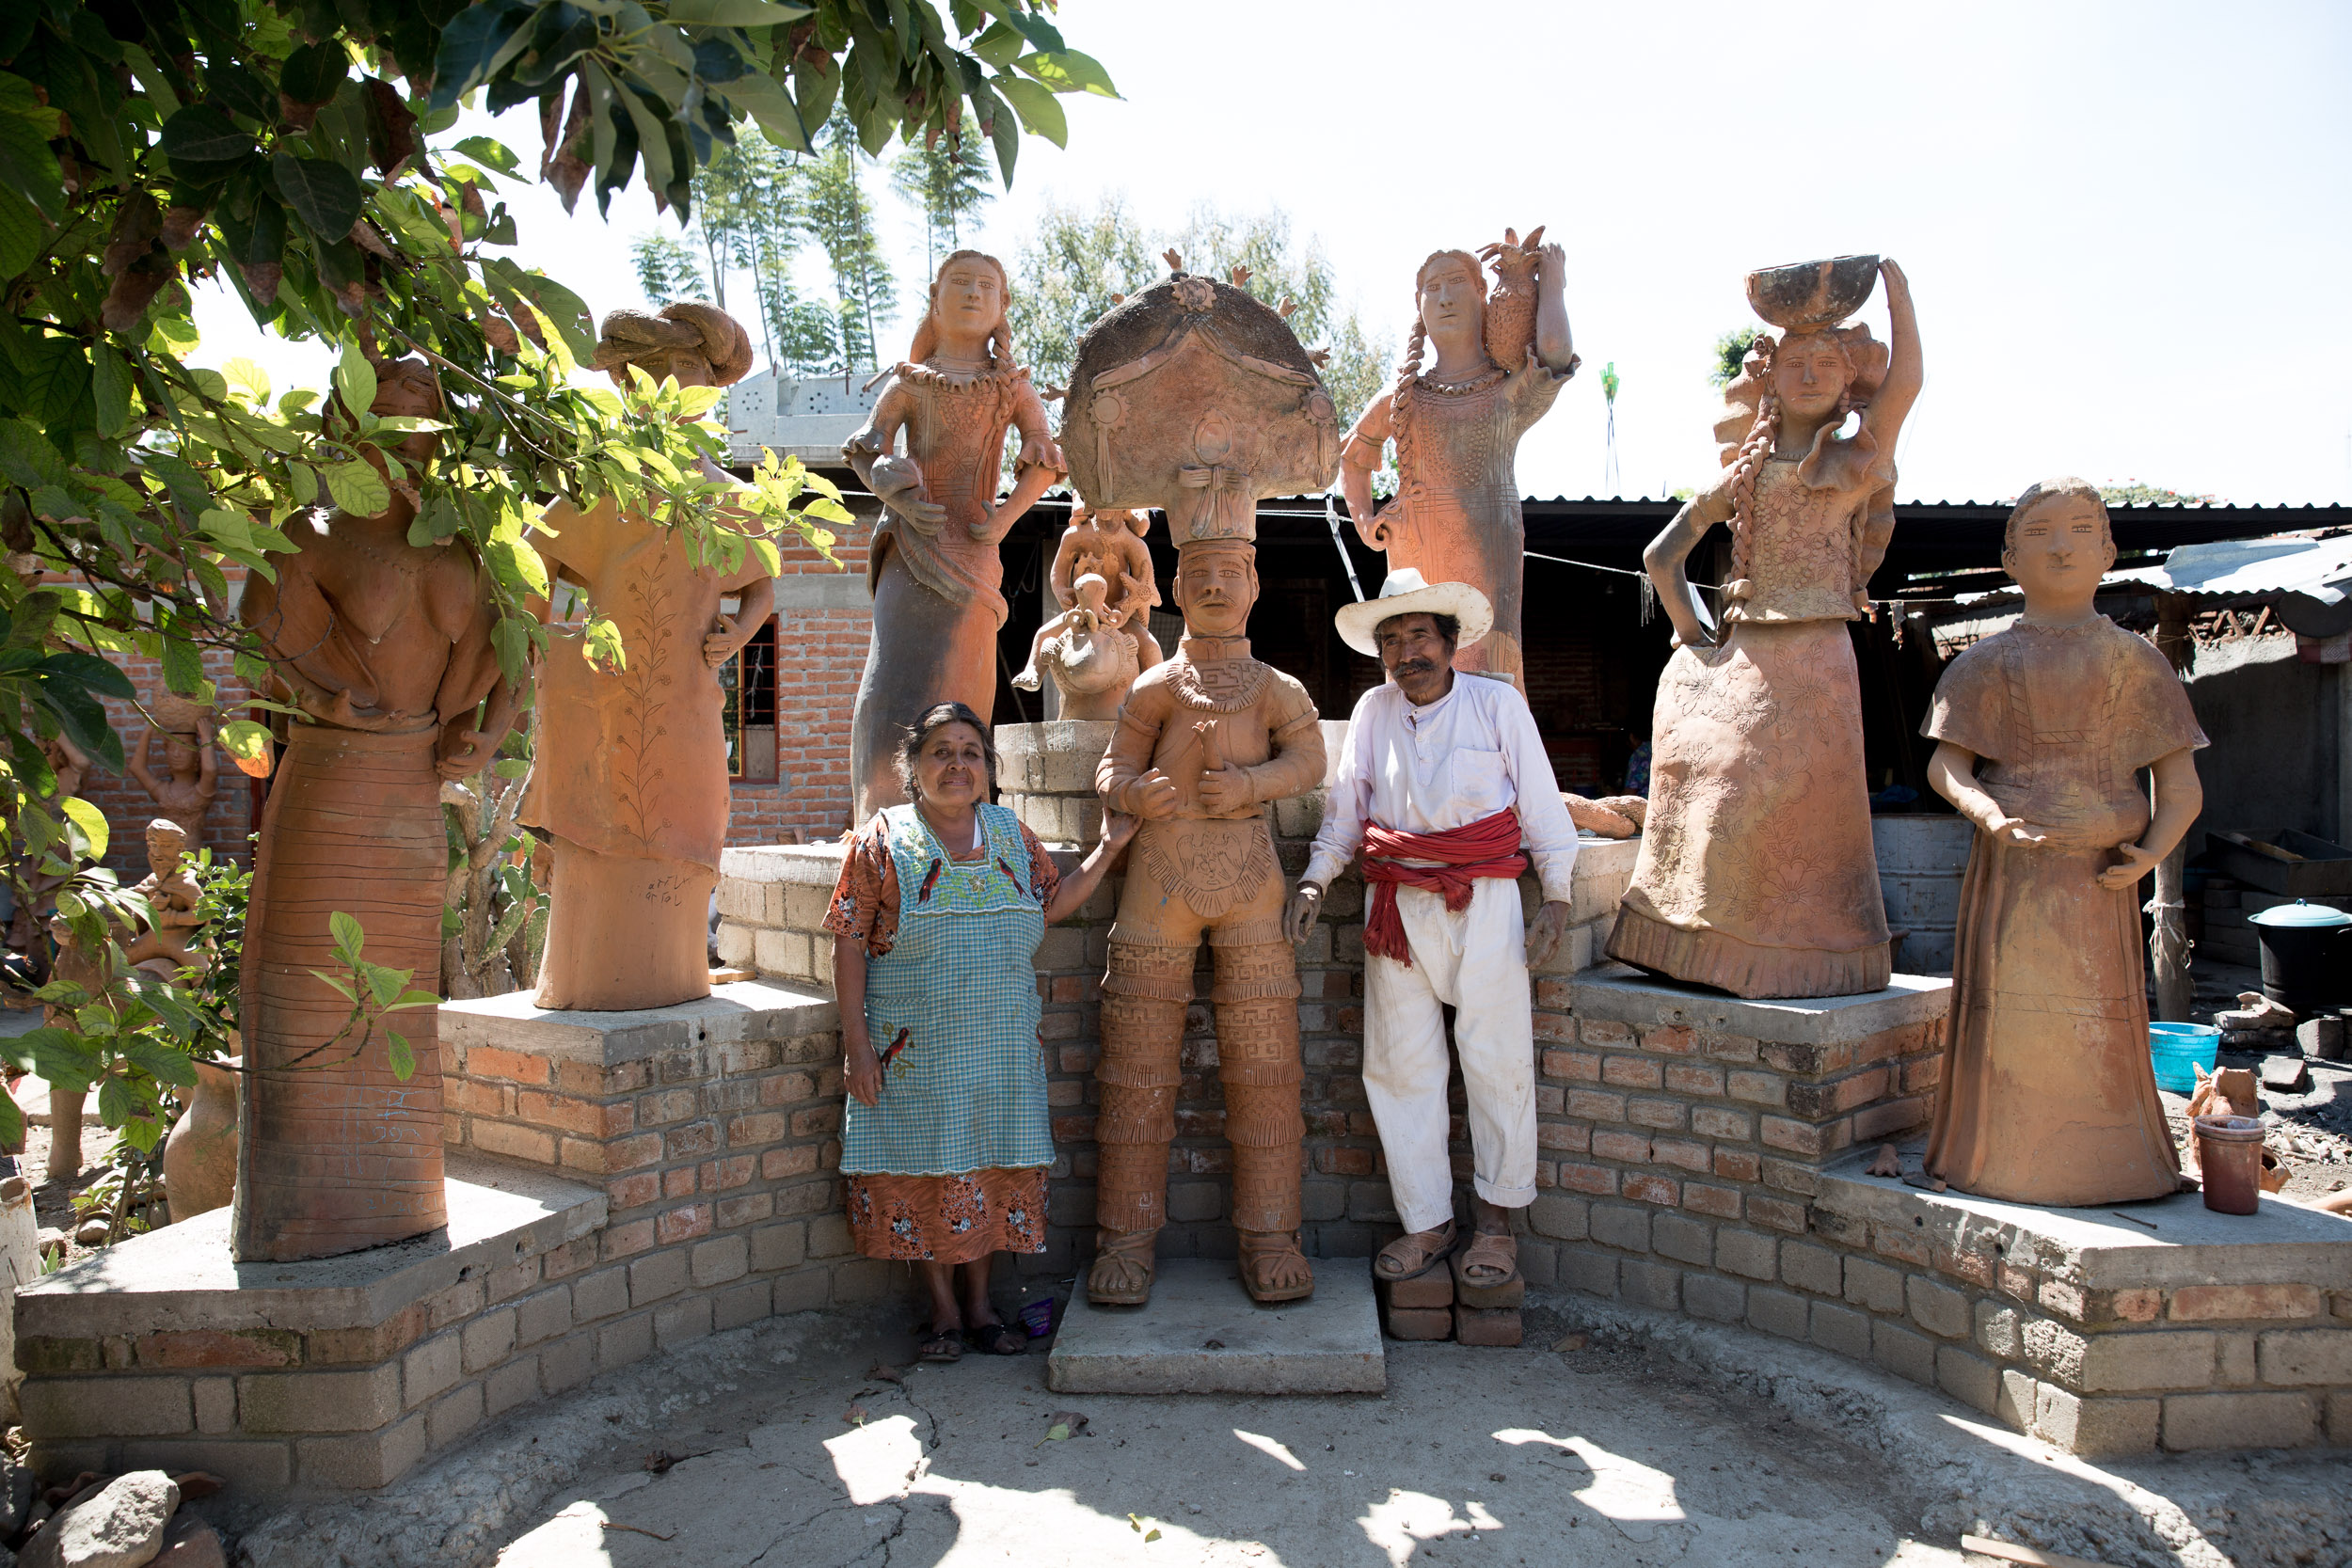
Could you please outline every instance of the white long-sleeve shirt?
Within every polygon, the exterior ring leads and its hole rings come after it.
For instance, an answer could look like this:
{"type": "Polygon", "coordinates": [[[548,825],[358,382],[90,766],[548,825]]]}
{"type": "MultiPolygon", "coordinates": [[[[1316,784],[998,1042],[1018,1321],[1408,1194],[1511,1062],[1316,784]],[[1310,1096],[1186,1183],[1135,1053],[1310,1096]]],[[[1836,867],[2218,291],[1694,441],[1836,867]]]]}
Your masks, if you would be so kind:
{"type": "Polygon", "coordinates": [[[1578,841],[1527,701],[1507,682],[1457,672],[1449,693],[1429,705],[1416,706],[1392,681],[1367,692],[1357,704],[1304,879],[1327,886],[1358,855],[1368,820],[1395,831],[1423,833],[1451,831],[1516,806],[1528,850],[1547,901],[1567,901],[1578,841]]]}

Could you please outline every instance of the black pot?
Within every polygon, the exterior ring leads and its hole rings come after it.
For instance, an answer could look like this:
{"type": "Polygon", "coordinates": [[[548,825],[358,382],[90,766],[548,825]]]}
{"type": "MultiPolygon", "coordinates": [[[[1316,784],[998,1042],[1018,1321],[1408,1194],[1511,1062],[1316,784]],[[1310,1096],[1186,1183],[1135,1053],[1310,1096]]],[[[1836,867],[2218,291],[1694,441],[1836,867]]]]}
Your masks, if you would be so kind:
{"type": "Polygon", "coordinates": [[[2305,1018],[2352,1002],[2352,917],[2339,911],[2299,901],[2261,911],[2250,918],[2260,944],[2263,994],[2305,1018]]]}

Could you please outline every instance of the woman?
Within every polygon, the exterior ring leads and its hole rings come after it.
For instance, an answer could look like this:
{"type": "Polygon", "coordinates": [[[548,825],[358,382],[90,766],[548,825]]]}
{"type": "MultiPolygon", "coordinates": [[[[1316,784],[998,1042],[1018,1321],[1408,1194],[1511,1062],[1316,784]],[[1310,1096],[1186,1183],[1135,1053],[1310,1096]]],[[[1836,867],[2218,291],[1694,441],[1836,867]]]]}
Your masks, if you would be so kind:
{"type": "Polygon", "coordinates": [[[1490,332],[1486,281],[1475,257],[1461,250],[1440,250],[1425,260],[1416,276],[1416,319],[1396,387],[1370,404],[1343,447],[1342,486],[1363,543],[1389,554],[1391,570],[1415,566],[1429,582],[1458,581],[1475,586],[1494,607],[1494,630],[1477,645],[1459,649],[1455,667],[1508,676],[1524,692],[1520,634],[1525,533],[1515,467],[1516,448],[1526,432],[1550,409],[1578,365],[1563,297],[1564,255],[1556,243],[1525,256],[1518,247],[1493,246],[1499,272],[1507,260],[1535,264],[1532,338],[1490,332]],[[1400,490],[1394,502],[1374,514],[1371,481],[1391,437],[1396,441],[1400,490]],[[1436,363],[1422,374],[1424,344],[1435,344],[1436,363]]]}
{"type": "Polygon", "coordinates": [[[986,1354],[1021,1354],[1025,1338],[1001,1322],[988,1297],[992,1254],[1044,1250],[1047,1169],[1053,1159],[1033,957],[1045,927],[1078,911],[1136,827],[1133,816],[1106,813],[1103,840],[1069,878],[1059,877],[1045,848],[1008,808],[989,803],[998,761],[982,720],[961,702],[933,705],[909,729],[897,753],[898,776],[911,801],[881,811],[853,839],[828,914],[849,1091],[841,1168],[849,1178],[848,1214],[863,1256],[913,1262],[930,1293],[930,1334],[919,1350],[925,1360],[955,1361],[966,1337],[986,1354]]]}
{"type": "Polygon", "coordinates": [[[1000,262],[977,251],[957,250],[943,263],[931,288],[930,309],[904,360],[889,371],[871,420],[844,446],[844,457],[887,510],[869,547],[868,578],[874,604],[874,630],[852,716],[852,766],[856,814],[863,817],[902,799],[888,758],[905,726],[929,702],[961,701],[987,721],[997,684],[997,634],[1008,616],[998,543],[1067,467],[1027,370],[1015,365],[1006,326],[1007,281],[1000,262]],[[1013,488],[1003,501],[993,505],[1008,428],[1021,435],[1013,488]],[[895,454],[902,432],[907,453],[895,454]]]}
{"type": "Polygon", "coordinates": [[[1644,556],[1679,644],[1659,682],[1649,808],[1637,867],[1607,947],[1610,956],[1657,973],[1751,998],[1849,995],[1883,989],[1890,975],[1889,935],[1871,839],[1857,671],[1845,624],[1866,612],[1867,578],[1886,543],[1873,499],[1893,485],[1896,436],[1922,381],[1912,299],[1899,268],[1882,263],[1892,324],[1891,357],[1862,327],[1818,326],[1758,339],[1756,388],[1756,418],[1722,479],[1681,510],[1644,556]],[[1685,567],[1690,552],[1718,522],[1730,524],[1734,550],[1721,640],[1699,622],[1685,567]],[[1852,436],[1838,434],[1857,407],[1862,419],[1852,436]]]}
{"type": "MultiPolygon", "coordinates": [[[[559,578],[580,588],[620,632],[626,660],[610,669],[589,662],[580,630],[553,630],[541,670],[539,752],[519,820],[552,844],[551,911],[536,1001],[540,1008],[629,1011],[673,1005],[708,995],[707,911],[729,818],[730,794],[719,671],[771,613],[775,580],[750,549],[732,574],[692,561],[686,530],[621,512],[610,496],[585,513],[557,499],[529,539],[559,578]],[[739,599],[735,616],[721,613],[725,597],[739,599]]],[[[725,312],[702,302],[676,302],[654,316],[628,309],[608,315],[593,363],[627,390],[631,366],[685,388],[732,385],[751,368],[754,356],[746,330],[725,312]]]]}

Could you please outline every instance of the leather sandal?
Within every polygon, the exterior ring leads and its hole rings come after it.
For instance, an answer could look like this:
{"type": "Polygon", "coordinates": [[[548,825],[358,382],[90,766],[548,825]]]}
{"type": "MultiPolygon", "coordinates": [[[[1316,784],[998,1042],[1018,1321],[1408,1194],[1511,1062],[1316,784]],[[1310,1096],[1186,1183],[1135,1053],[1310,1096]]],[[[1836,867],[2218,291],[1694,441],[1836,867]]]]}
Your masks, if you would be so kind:
{"type": "Polygon", "coordinates": [[[1507,1285],[1518,1274],[1516,1238],[1508,1233],[1479,1232],[1473,1236],[1460,1260],[1460,1275],[1468,1284],[1482,1287],[1507,1285]]]}
{"type": "Polygon", "coordinates": [[[1393,1282],[1418,1277],[1449,1258],[1457,1243],[1456,1224],[1451,1220],[1436,1230],[1409,1233],[1385,1246],[1374,1261],[1374,1273],[1377,1278],[1393,1282]]]}
{"type": "Polygon", "coordinates": [[[1133,1232],[1099,1232],[1098,1255],[1087,1276],[1087,1300],[1095,1305],[1140,1306],[1147,1303],[1155,1275],[1155,1230],[1133,1232]]]}
{"type": "Polygon", "coordinates": [[[1305,1259],[1295,1231],[1263,1233],[1243,1231],[1238,1233],[1241,1274],[1246,1289],[1253,1300],[1262,1305],[1304,1299],[1311,1295],[1314,1288],[1311,1266],[1305,1259]],[[1277,1285],[1271,1282],[1276,1267],[1293,1260],[1305,1277],[1301,1283],[1277,1285]]]}

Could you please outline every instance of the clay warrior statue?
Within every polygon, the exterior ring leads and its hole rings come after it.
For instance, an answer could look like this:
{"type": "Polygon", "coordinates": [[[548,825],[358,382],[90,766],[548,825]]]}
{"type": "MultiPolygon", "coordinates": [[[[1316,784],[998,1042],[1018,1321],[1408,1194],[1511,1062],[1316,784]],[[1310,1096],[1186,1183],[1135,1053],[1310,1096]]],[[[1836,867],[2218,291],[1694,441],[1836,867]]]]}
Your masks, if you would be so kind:
{"type": "MultiPolygon", "coordinates": [[[[491,635],[496,617],[484,569],[462,548],[407,543],[416,502],[396,486],[385,511],[367,516],[338,511],[321,526],[296,531],[302,548],[278,560],[279,580],[248,579],[242,609],[284,689],[309,718],[291,724],[260,831],[241,976],[244,1106],[231,1250],[240,1260],[281,1260],[334,1255],[426,1233],[444,1225],[442,1094],[434,1012],[424,1008],[398,1015],[416,1062],[405,1082],[393,1074],[380,1029],[363,1050],[338,1039],[350,1005],[313,972],[336,973],[328,913],[347,911],[361,923],[369,960],[413,972],[412,986],[437,991],[447,846],[438,783],[480,770],[510,726],[520,691],[501,680],[491,635]]],[[[439,388],[423,360],[379,363],[375,414],[430,418],[441,410],[439,388]]],[[[392,450],[407,463],[429,460],[437,436],[411,434],[392,450]]]]}
{"type": "Polygon", "coordinates": [[[190,849],[204,847],[204,821],[217,791],[217,765],[213,743],[211,712],[158,687],[148,706],[158,722],[144,729],[128,754],[125,766],[167,816],[181,826],[190,849]],[[165,744],[164,767],[160,774],[150,766],[151,745],[159,728],[165,744]]]}
{"type": "Polygon", "coordinates": [[[992,715],[997,677],[996,634],[1008,617],[998,546],[1009,529],[1067,468],[1027,370],[1015,364],[1005,321],[1008,294],[1002,263],[977,251],[957,250],[942,265],[931,288],[930,309],[904,360],[890,371],[871,420],[843,449],[846,460],[887,509],[871,543],[867,564],[875,621],[851,724],[853,820],[864,823],[882,808],[905,802],[892,757],[913,720],[941,702],[961,701],[986,721],[992,715]],[[1013,488],[1001,502],[993,499],[1007,428],[1022,436],[1013,488]]]}
{"type": "MultiPolygon", "coordinates": [[[[536,1000],[541,1008],[633,1011],[708,996],[707,912],[731,808],[719,671],[768,619],[774,604],[775,580],[750,550],[733,573],[693,564],[682,531],[619,510],[610,496],[585,514],[559,499],[530,539],[560,580],[578,586],[620,632],[625,659],[618,669],[590,663],[580,632],[552,632],[541,673],[539,751],[518,820],[552,845],[551,911],[536,1000]],[[739,599],[733,616],[722,611],[724,597],[739,599]]],[[[751,341],[739,323],[708,303],[678,302],[655,316],[630,309],[605,317],[594,363],[626,388],[629,365],[685,387],[729,386],[753,365],[751,341]]]]}
{"type": "Polygon", "coordinates": [[[1896,263],[1862,256],[1757,272],[1747,280],[1752,305],[1786,336],[1758,338],[1751,369],[1728,391],[1755,402],[1747,434],[1716,483],[1684,507],[1645,550],[1645,562],[1678,645],[1661,678],[1656,706],[1650,802],[1637,866],[1606,948],[1611,956],[1656,973],[1752,997],[1839,996],[1884,988],[1892,963],[1869,822],[1858,676],[1845,623],[1867,614],[1867,585],[1891,534],[1895,439],[1922,382],[1920,351],[1909,288],[1896,263]],[[1717,523],[1730,525],[1732,564],[1720,631],[1702,620],[1685,568],[1691,552],[1717,523]],[[1891,357],[1865,327],[1836,325],[1862,306],[1883,274],[1892,320],[1891,357]],[[1853,412],[1861,419],[1851,437],[1839,432],[1853,412]]]}
{"type": "Polygon", "coordinates": [[[1513,233],[1479,252],[1495,267],[1500,285],[1490,299],[1476,257],[1459,249],[1434,252],[1416,274],[1416,318],[1396,387],[1367,407],[1343,447],[1342,484],[1360,538],[1389,555],[1391,568],[1414,567],[1427,582],[1460,581],[1477,588],[1494,607],[1495,629],[1481,644],[1459,649],[1459,668],[1504,674],[1522,689],[1521,618],[1525,532],[1514,467],[1518,441],[1550,408],[1578,365],[1563,300],[1564,256],[1558,244],[1539,245],[1540,227],[1521,245],[1513,233]],[[1395,439],[1400,487],[1395,499],[1375,515],[1371,483],[1390,438],[1395,439]],[[1434,342],[1437,361],[1423,374],[1424,347],[1434,342]]]}
{"type": "Polygon", "coordinates": [[[1964,1192],[2013,1201],[2073,1207],[2164,1196],[2178,1187],[2173,1143],[2151,1068],[2137,884],[2188,831],[2203,800],[2191,752],[2206,743],[2181,682],[2154,645],[2094,612],[2093,596],[2116,552],[2106,508],[2096,489],[2080,479],[2053,479],[2026,489],[2009,517],[2004,564],[2024,592],[2025,610],[2014,626],[1964,650],[1943,673],[1923,732],[1938,740],[1929,780],[1978,830],[1962,891],[1949,1035],[1925,1170],[1964,1192]],[[2153,774],[2154,805],[2138,779],[2141,768],[2153,774]]]}
{"type": "Polygon", "coordinates": [[[1310,362],[1279,314],[1235,288],[1179,273],[1105,315],[1081,342],[1063,435],[1079,491],[1098,506],[1168,506],[1180,561],[1173,594],[1187,628],[1179,655],[1143,673],[1129,695],[1096,778],[1104,805],[1140,817],[1104,978],[1097,1125],[1099,1252],[1087,1279],[1090,1301],[1134,1305],[1149,1298],[1166,1196],[1184,1028],[1198,946],[1205,934],[1213,951],[1218,1069],[1232,1154],[1232,1210],[1246,1290],[1261,1303],[1309,1296],[1314,1276],[1299,1247],[1301,1115],[1295,958],[1280,928],[1285,887],[1265,818],[1266,803],[1310,790],[1324,778],[1326,757],[1313,704],[1298,682],[1250,657],[1245,629],[1258,592],[1254,545],[1257,498],[1327,485],[1336,459],[1336,415],[1310,362]]]}

